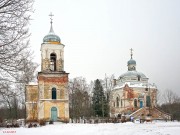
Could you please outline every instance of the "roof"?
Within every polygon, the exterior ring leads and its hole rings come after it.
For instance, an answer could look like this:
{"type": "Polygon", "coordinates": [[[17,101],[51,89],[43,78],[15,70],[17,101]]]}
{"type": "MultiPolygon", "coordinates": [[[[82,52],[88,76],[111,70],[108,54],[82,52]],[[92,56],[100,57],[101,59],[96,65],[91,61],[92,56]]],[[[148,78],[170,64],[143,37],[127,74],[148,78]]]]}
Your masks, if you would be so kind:
{"type": "Polygon", "coordinates": [[[119,79],[126,77],[136,77],[140,76],[142,78],[147,78],[144,74],[135,70],[131,70],[133,71],[128,71],[125,73],[121,75],[120,75],[119,79]]]}
{"type": "Polygon", "coordinates": [[[57,44],[60,44],[61,42],[61,40],[59,36],[55,34],[52,26],[52,22],[51,25],[49,33],[43,38],[43,43],[57,44]]]}
{"type": "Polygon", "coordinates": [[[137,82],[123,82],[119,84],[114,87],[113,90],[120,89],[121,88],[125,88],[123,87],[127,84],[129,87],[134,88],[152,88],[157,89],[157,86],[154,84],[147,83],[137,82]]]}

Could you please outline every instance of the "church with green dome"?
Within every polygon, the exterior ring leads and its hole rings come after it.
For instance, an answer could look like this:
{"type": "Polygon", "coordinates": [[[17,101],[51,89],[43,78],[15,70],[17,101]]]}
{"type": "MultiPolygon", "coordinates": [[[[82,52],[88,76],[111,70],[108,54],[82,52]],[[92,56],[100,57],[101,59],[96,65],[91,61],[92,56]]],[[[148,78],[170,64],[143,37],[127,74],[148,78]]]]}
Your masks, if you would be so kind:
{"type": "Polygon", "coordinates": [[[131,57],[129,61],[127,63],[128,70],[124,73],[119,76],[118,79],[114,79],[114,85],[112,90],[110,94],[110,117],[115,118],[113,117],[117,117],[126,116],[126,118],[139,118],[139,119],[143,117],[144,119],[148,118],[155,119],[171,119],[170,115],[163,112],[159,109],[157,107],[157,94],[158,90],[156,85],[154,84],[149,83],[149,79],[146,75],[141,72],[137,71],[136,66],[136,62],[133,58],[133,53],[131,48],[131,57]]]}
{"type": "Polygon", "coordinates": [[[58,121],[65,122],[69,121],[69,104],[68,83],[68,77],[69,73],[65,72],[64,67],[64,49],[65,45],[61,43],[60,37],[54,33],[54,32],[52,24],[52,17],[53,15],[51,14],[50,30],[48,34],[43,38],[43,41],[41,45],[41,70],[38,74],[37,79],[38,80],[37,84],[32,84],[26,85],[26,120],[29,121],[58,121]]]}

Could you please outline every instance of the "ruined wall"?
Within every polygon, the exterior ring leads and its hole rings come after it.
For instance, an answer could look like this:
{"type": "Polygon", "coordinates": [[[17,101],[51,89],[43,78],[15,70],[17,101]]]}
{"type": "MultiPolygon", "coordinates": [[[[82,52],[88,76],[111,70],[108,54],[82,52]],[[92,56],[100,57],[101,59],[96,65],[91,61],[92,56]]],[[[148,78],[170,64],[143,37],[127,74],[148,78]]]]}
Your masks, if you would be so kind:
{"type": "Polygon", "coordinates": [[[37,103],[38,99],[38,86],[36,85],[26,85],[26,114],[27,120],[36,120],[38,115],[38,107],[37,103]]]}

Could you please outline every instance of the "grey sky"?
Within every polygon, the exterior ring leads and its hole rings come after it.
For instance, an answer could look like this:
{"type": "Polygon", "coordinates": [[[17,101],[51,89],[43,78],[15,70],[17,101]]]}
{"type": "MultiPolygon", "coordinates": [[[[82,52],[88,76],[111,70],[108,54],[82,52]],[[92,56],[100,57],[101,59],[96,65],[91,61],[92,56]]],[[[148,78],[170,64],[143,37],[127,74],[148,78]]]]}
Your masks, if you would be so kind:
{"type": "Polygon", "coordinates": [[[60,36],[62,42],[65,46],[65,71],[70,73],[70,78],[81,76],[85,77],[89,81],[99,78],[104,79],[105,73],[108,75],[114,74],[117,79],[122,73],[127,72],[127,62],[130,58],[130,48],[134,48],[134,53],[133,57],[137,63],[137,70],[144,73],[150,79],[149,81],[156,84],[160,90],[171,89],[180,95],[179,89],[180,79],[179,80],[180,72],[180,52],[179,54],[180,48],[180,0],[42,0],[44,1],[35,0],[35,12],[32,16],[33,19],[30,26],[31,38],[31,45],[35,52],[35,61],[40,62],[40,46],[45,35],[49,32],[50,26],[50,20],[48,15],[52,12],[54,14],[53,21],[53,27],[56,34],[60,36]]]}

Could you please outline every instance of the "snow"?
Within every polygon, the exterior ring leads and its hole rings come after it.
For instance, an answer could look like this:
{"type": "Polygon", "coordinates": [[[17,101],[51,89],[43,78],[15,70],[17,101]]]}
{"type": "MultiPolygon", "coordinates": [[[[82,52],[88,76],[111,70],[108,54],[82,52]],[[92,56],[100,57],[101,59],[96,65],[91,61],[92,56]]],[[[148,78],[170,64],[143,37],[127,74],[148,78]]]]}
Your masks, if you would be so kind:
{"type": "Polygon", "coordinates": [[[137,82],[120,82],[122,83],[118,83],[114,88],[114,90],[124,88],[127,83],[129,87],[138,88],[147,88],[148,85],[148,88],[155,89],[157,89],[157,86],[154,84],[147,83],[137,82]]]}
{"type": "Polygon", "coordinates": [[[32,128],[22,128],[24,127],[18,128],[9,129],[5,128],[0,128],[0,134],[6,134],[5,132],[9,131],[13,133],[10,134],[23,135],[179,135],[180,133],[180,122],[156,122],[139,124],[130,122],[126,122],[128,123],[122,123],[94,124],[74,124],[70,123],[66,124],[62,124],[48,125],[42,127],[32,128]]]}
{"type": "Polygon", "coordinates": [[[38,85],[38,83],[36,82],[29,82],[28,86],[29,85],[38,85]]]}

